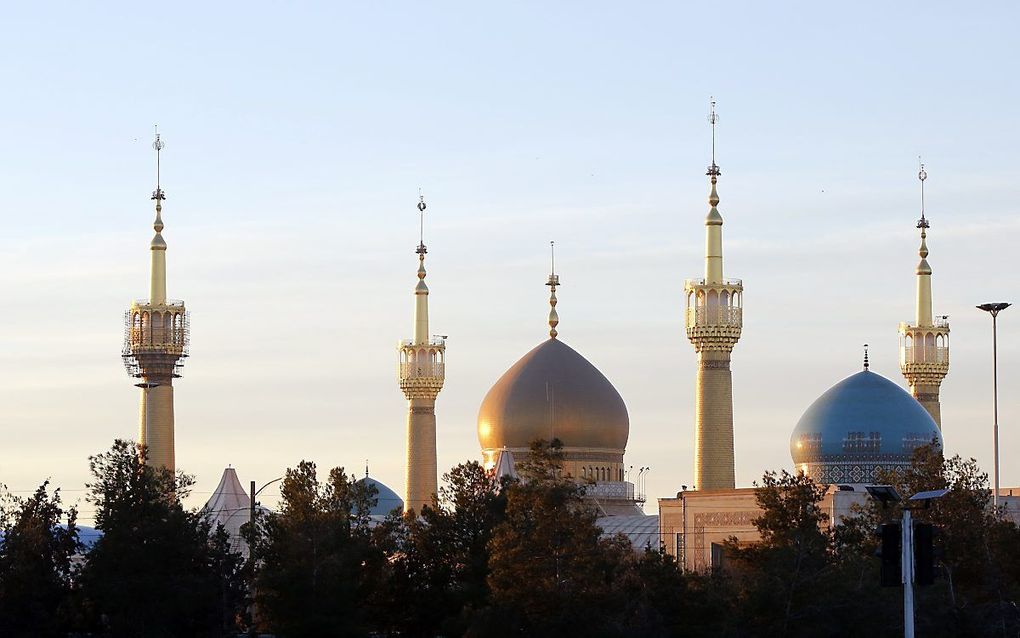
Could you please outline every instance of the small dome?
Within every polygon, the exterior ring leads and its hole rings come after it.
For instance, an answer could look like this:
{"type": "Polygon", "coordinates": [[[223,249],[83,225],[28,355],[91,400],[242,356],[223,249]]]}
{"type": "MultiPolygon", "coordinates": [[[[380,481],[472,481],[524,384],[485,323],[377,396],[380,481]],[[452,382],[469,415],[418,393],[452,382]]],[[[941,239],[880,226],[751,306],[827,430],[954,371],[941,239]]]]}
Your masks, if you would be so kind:
{"type": "Polygon", "coordinates": [[[876,373],[865,370],[842,380],[815,400],[798,422],[791,437],[791,454],[795,465],[820,482],[859,484],[874,481],[880,471],[909,466],[914,448],[936,441],[941,446],[942,438],[937,425],[927,411],[909,394],[893,382],[876,373]]]}
{"type": "Polygon", "coordinates": [[[514,364],[492,387],[481,404],[477,422],[479,439],[483,450],[528,449],[533,440],[558,438],[566,448],[591,448],[609,450],[622,455],[626,445],[629,433],[629,417],[624,401],[608,379],[584,357],[558,339],[552,338],[534,348],[514,364]]]}
{"type": "Polygon", "coordinates": [[[395,509],[403,509],[403,501],[396,493],[387,486],[373,478],[366,476],[357,482],[364,483],[369,486],[374,486],[377,491],[375,498],[377,499],[376,505],[371,508],[370,514],[375,515],[384,516],[389,514],[395,509]]]}

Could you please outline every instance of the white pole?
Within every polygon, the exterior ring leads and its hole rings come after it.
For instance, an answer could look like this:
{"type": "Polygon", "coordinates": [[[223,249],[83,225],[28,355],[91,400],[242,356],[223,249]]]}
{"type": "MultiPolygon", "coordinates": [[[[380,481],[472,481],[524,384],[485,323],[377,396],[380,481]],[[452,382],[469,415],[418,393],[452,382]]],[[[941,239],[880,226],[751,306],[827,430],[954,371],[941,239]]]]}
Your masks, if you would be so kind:
{"type": "Polygon", "coordinates": [[[901,536],[902,540],[901,572],[904,589],[904,638],[914,638],[914,612],[913,589],[914,572],[913,553],[913,531],[910,510],[905,508],[903,512],[901,536]]]}

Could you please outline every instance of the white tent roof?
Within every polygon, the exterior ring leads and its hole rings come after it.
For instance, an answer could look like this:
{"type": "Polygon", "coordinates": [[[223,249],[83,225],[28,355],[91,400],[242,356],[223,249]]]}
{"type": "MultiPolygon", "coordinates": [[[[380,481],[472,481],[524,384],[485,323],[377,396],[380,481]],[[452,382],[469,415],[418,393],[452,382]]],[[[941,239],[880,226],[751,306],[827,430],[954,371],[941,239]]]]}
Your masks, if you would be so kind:
{"type": "MultiPolygon", "coordinates": [[[[230,536],[230,544],[231,550],[247,556],[247,545],[240,536],[240,527],[249,522],[251,501],[247,492],[243,487],[237,476],[236,471],[231,467],[227,467],[224,471],[219,484],[201,511],[214,528],[221,524],[230,536]]],[[[267,511],[260,507],[261,511],[267,511]]]]}

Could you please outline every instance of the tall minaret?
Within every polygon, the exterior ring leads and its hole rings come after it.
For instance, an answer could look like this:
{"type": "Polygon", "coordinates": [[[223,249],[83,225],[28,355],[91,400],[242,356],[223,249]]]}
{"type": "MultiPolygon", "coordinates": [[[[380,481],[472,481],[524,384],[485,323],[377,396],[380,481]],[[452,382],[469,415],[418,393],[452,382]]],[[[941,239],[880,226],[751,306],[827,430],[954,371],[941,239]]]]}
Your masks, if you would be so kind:
{"type": "Polygon", "coordinates": [[[130,376],[141,379],[137,385],[141,390],[140,422],[138,443],[147,448],[147,462],[153,466],[175,470],[173,379],[178,377],[188,352],[189,317],[183,301],[168,300],[166,296],[166,244],[161,233],[164,227],[161,215],[165,195],[160,186],[160,151],[165,147],[157,131],[152,147],[156,150],[157,168],[157,184],[151,198],[155,203],[154,236],[150,244],[151,257],[150,294],[148,299],[136,300],[125,314],[125,332],[122,358],[130,376]]]}
{"type": "Polygon", "coordinates": [[[939,397],[940,386],[949,369],[949,324],[947,316],[934,317],[932,311],[931,268],[927,261],[926,231],[930,226],[924,212],[924,182],[928,176],[922,163],[918,175],[921,186],[921,217],[917,223],[921,240],[919,251],[920,260],[915,271],[917,276],[916,313],[914,323],[901,323],[899,327],[900,341],[900,360],[901,370],[909,385],[912,394],[930,414],[941,430],[941,417],[939,397]]]}
{"type": "Polygon", "coordinates": [[[716,186],[721,171],[715,161],[715,129],[718,118],[712,99],[709,118],[712,128],[712,162],[707,171],[711,184],[709,200],[710,210],[706,218],[705,278],[685,281],[686,309],[686,333],[698,355],[695,424],[695,485],[698,490],[735,488],[732,397],[732,380],[730,368],[730,353],[740,337],[742,325],[742,281],[734,279],[725,279],[723,275],[722,236],[723,220],[717,208],[719,201],[716,186]]]}
{"type": "Polygon", "coordinates": [[[420,513],[423,505],[432,505],[434,495],[438,492],[435,401],[443,386],[445,375],[445,337],[434,337],[429,334],[428,300],[429,291],[425,281],[426,273],[424,262],[427,251],[423,241],[423,221],[426,205],[422,195],[418,204],[420,219],[420,242],[416,250],[419,259],[418,282],[415,288],[414,338],[400,342],[398,375],[400,387],[408,401],[406,482],[404,502],[405,513],[412,511],[420,513]]]}

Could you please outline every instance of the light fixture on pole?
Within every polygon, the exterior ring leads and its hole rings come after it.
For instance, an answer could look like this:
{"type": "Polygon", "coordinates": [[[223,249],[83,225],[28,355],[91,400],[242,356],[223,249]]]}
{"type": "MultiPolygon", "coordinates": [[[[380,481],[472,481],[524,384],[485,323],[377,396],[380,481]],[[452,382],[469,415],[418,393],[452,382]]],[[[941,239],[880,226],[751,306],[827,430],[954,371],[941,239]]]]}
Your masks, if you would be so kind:
{"type": "MultiPolygon", "coordinates": [[[[915,560],[915,525],[912,519],[912,509],[919,507],[928,508],[931,502],[946,495],[949,492],[948,488],[930,491],[920,492],[908,498],[902,508],[900,551],[901,579],[904,590],[904,638],[915,638],[914,617],[914,589],[916,569],[915,560]]],[[[871,496],[882,503],[883,509],[889,505],[902,502],[902,497],[892,485],[869,485],[865,488],[871,496]]]]}
{"type": "Polygon", "coordinates": [[[993,505],[997,511],[999,499],[999,451],[997,393],[997,315],[1012,304],[1005,302],[995,302],[978,305],[977,308],[991,314],[993,321],[993,432],[994,480],[993,505]]]}

